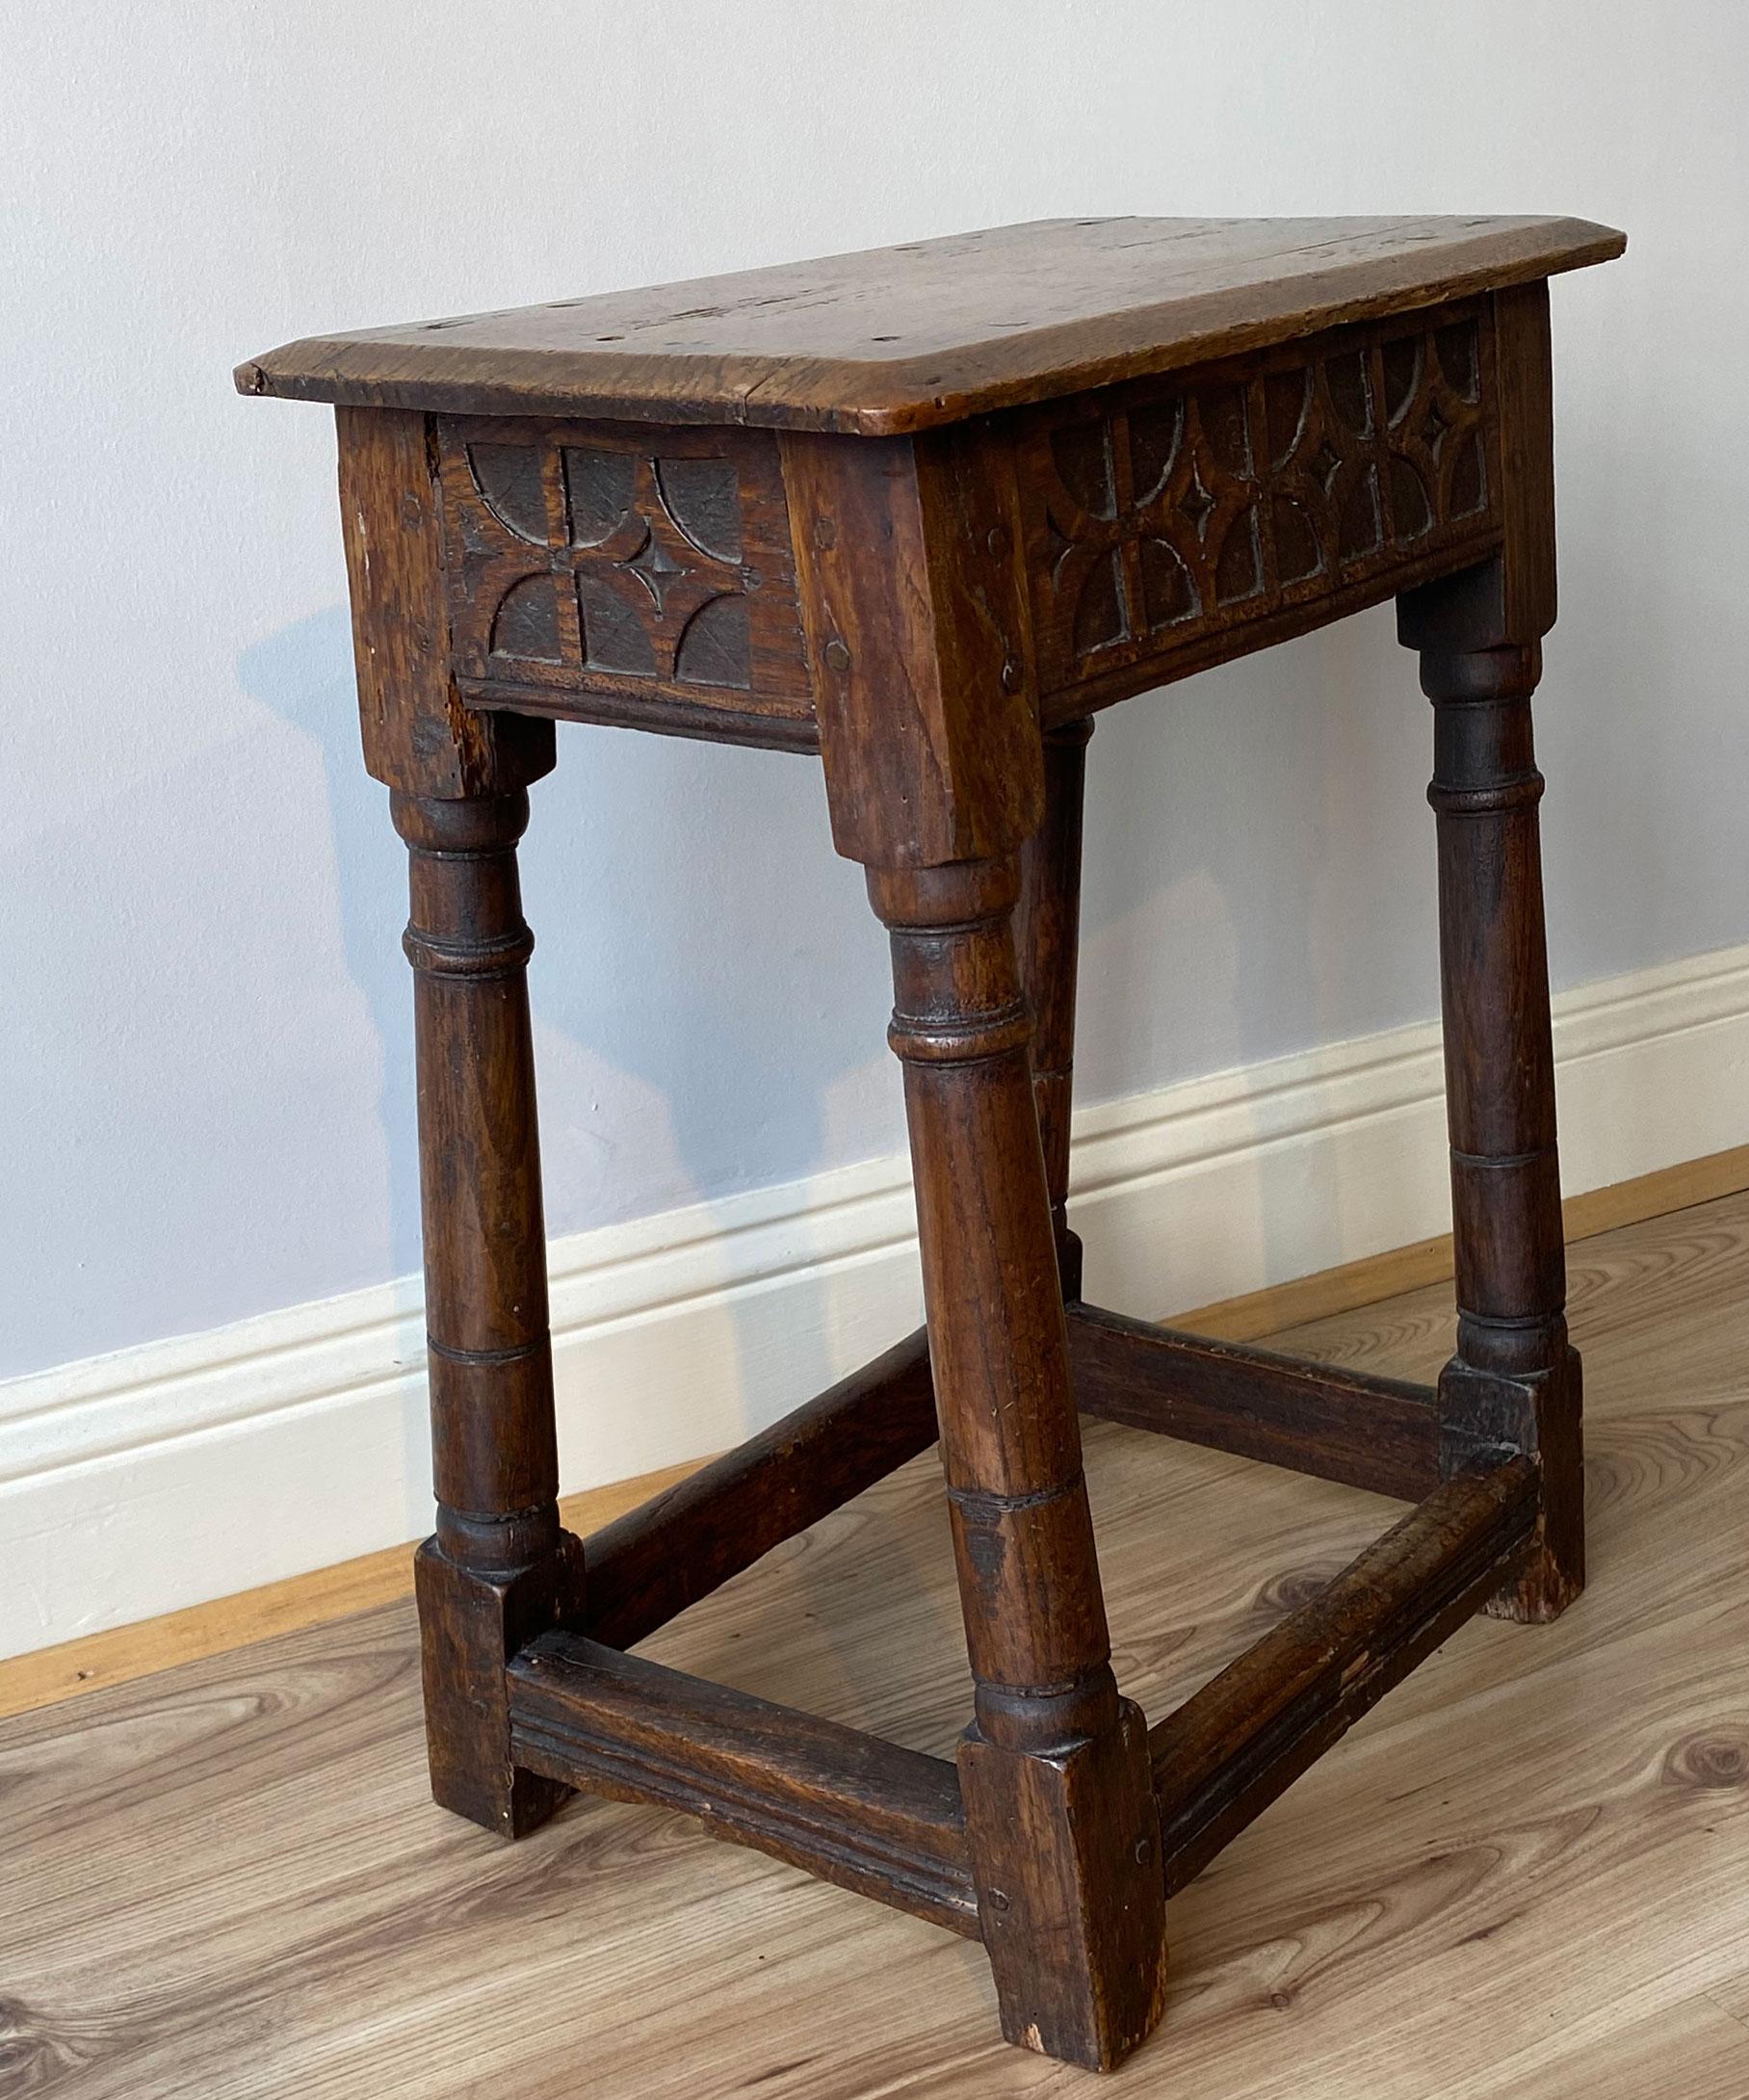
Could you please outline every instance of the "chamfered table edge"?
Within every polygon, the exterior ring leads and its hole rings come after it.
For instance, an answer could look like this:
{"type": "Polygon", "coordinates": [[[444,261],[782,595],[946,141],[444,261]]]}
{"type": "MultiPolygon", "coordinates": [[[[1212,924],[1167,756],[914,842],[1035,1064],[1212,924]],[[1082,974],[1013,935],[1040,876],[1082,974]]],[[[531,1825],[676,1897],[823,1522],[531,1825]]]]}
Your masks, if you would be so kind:
{"type": "Polygon", "coordinates": [[[1443,246],[1436,274],[1416,249],[1258,285],[1230,287],[883,362],[680,351],[608,353],[564,349],[483,349],[366,333],[300,339],[237,366],[233,379],[241,394],[442,413],[540,415],[673,424],[723,424],[866,435],[903,435],[1132,379],[1164,374],[1338,327],[1509,287],[1611,259],[1625,251],[1626,235],[1588,221],[1549,219],[1443,246]]]}

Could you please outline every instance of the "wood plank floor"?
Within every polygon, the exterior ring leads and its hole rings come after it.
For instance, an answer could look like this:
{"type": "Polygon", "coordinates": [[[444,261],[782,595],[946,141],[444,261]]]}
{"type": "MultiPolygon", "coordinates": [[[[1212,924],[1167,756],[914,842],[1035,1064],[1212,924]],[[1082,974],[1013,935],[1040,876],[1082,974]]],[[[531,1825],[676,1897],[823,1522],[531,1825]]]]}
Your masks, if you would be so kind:
{"type": "MultiPolygon", "coordinates": [[[[1001,2045],[979,1950],[645,1809],[583,1801],[514,1849],[442,1816],[425,1798],[410,1608],[398,1604],[0,1723],[0,2094],[104,2100],[699,2100],[753,2092],[763,2100],[979,2100],[1092,2090],[1089,2078],[1001,2045]]],[[[1749,1195],[1736,1195],[1587,1241],[1574,1250],[1574,1326],[1588,1370],[1593,1587],[1556,1628],[1468,1625],[1171,1905],[1172,1988],[1162,2030],[1119,2076],[1125,2093],[1254,2100],[1744,2100],[1749,2094],[1749,1195]]],[[[794,1542],[646,1645],[665,1660],[947,1754],[968,1706],[944,1521],[927,1457],[794,1542]]],[[[1102,1426],[1089,1431],[1088,1458],[1121,1681],[1153,1713],[1187,1693],[1390,1522],[1397,1507],[1360,1493],[1102,1426]]],[[[1431,1377],[1449,1347],[1448,1285],[1292,1331],[1288,1346],[1413,1377],[1431,1377]]]]}

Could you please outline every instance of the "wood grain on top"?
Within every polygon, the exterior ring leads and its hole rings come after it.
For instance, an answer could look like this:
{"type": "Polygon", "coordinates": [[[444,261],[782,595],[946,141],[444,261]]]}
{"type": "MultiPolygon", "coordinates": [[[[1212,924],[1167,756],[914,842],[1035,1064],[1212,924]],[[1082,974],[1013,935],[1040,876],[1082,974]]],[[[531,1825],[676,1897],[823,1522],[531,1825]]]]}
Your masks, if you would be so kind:
{"type": "Polygon", "coordinates": [[[349,404],[486,414],[537,412],[666,422],[694,421],[879,434],[916,431],[1140,375],[1163,372],[1335,326],[1533,279],[1618,256],[1626,237],[1599,224],[1563,218],[1422,217],[1248,220],[1140,219],[1051,220],[675,284],[492,313],[302,339],[238,367],[239,391],[349,404]]]}

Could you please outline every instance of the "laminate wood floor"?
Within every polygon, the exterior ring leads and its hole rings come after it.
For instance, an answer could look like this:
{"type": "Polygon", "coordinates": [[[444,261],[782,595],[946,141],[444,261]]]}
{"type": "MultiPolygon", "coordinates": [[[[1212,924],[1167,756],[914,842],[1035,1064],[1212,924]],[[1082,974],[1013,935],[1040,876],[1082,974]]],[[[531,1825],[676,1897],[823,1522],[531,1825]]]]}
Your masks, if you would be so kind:
{"type": "MultiPolygon", "coordinates": [[[[411,1608],[398,1604],[0,1723],[0,2094],[103,2100],[973,2100],[1091,2091],[1091,2078],[1002,2045],[979,1950],[650,1810],[584,1800],[513,1849],[439,1813],[425,1797],[411,1608]]],[[[1736,1195],[1584,1242],[1573,1251],[1573,1322],[1588,1373],[1592,1588],[1553,1629],[1475,1620],[1397,1690],[1171,1906],[1172,1982],[1165,2024],[1118,2078],[1123,2092],[1212,2100],[1749,2100],[1749,1195],[1736,1195]]],[[[797,1539],[645,1645],[665,1660],[948,1755],[970,1699],[932,1454],[797,1539]]],[[[1395,1517],[1378,1498],[1113,1428],[1090,1427],[1087,1455],[1121,1683],[1153,1714],[1189,1692],[1395,1517]]],[[[1293,1330],[1291,1347],[1428,1378],[1449,1347],[1449,1285],[1293,1330]]]]}

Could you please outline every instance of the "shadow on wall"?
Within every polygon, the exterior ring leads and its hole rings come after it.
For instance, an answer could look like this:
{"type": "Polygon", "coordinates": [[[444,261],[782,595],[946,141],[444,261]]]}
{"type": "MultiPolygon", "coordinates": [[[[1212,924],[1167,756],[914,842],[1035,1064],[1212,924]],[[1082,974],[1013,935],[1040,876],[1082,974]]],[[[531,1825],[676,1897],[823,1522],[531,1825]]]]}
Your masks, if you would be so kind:
{"type": "Polygon", "coordinates": [[[321,753],[333,839],[342,946],[348,973],[364,995],[382,1052],[379,1116],[387,1145],[392,1258],[398,1274],[418,1269],[420,1253],[411,1000],[398,935],[405,917],[404,853],[388,819],[385,791],[364,774],[358,753],[350,621],[345,608],[335,607],[308,617],[251,645],[237,660],[238,682],[245,693],[303,733],[321,753]]]}
{"type": "MultiPolygon", "coordinates": [[[[350,617],[345,607],[332,607],[300,620],[246,648],[237,658],[237,681],[244,692],[304,734],[321,753],[332,836],[340,936],[348,974],[363,995],[379,1047],[379,1112],[387,1161],[386,1213],[393,1275],[406,1282],[405,1314],[394,1348],[398,1362],[410,1365],[423,1361],[424,1326],[415,1277],[421,1259],[411,996],[398,933],[406,917],[405,854],[387,815],[386,792],[364,773],[358,751],[350,617]]],[[[401,1488],[408,1510],[425,1511],[430,1502],[430,1437],[422,1404],[407,1403],[403,1409],[401,1488]]]]}
{"type": "MultiPolygon", "coordinates": [[[[888,1005],[884,938],[868,909],[859,872],[832,854],[817,766],[806,760],[561,723],[559,770],[531,790],[532,820],[520,857],[527,915],[538,941],[532,970],[548,1229],[555,1237],[808,1175],[826,1162],[883,1155],[903,1142],[899,1075],[883,1044],[888,1005]],[[832,996],[840,982],[857,987],[853,1001],[832,996]]],[[[242,690],[310,739],[321,754],[332,837],[342,952],[381,1047],[379,1113],[386,1143],[389,1241],[398,1274],[418,1272],[420,1245],[411,982],[399,943],[406,913],[405,854],[388,816],[386,789],[365,775],[358,748],[349,617],[337,605],[248,647],[236,662],[242,690]]],[[[790,1287],[783,1368],[796,1388],[772,1395],[761,1375],[771,1353],[771,1318],[735,1293],[715,1313],[713,1382],[736,1392],[742,1431],[750,1431],[844,1373],[830,1275],[806,1308],[790,1287]]],[[[561,1397],[566,1485],[615,1476],[594,1446],[609,1445],[613,1395],[561,1397]]],[[[406,1408],[405,1474],[413,1506],[421,1506],[430,1470],[423,1409],[406,1408]]],[[[424,1347],[412,1290],[398,1353],[417,1364],[424,1347]]]]}

